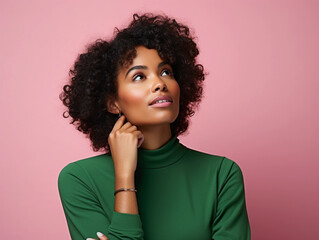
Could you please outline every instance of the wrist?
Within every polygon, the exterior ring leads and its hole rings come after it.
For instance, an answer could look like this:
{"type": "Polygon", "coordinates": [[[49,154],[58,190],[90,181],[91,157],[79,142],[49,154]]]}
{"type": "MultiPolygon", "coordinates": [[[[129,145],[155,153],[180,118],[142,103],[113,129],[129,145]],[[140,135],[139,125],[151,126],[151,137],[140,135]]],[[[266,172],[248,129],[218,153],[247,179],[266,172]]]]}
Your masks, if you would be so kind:
{"type": "Polygon", "coordinates": [[[128,175],[116,175],[115,178],[115,190],[119,189],[120,188],[135,188],[135,181],[134,174],[130,174],[128,175]]]}
{"type": "Polygon", "coordinates": [[[123,172],[122,170],[122,172],[118,171],[115,170],[115,179],[124,179],[122,180],[130,179],[134,179],[135,173],[134,171],[127,172],[123,172]]]}
{"type": "Polygon", "coordinates": [[[136,192],[138,191],[134,188],[121,188],[114,191],[114,195],[115,197],[116,193],[124,191],[136,192]]]}

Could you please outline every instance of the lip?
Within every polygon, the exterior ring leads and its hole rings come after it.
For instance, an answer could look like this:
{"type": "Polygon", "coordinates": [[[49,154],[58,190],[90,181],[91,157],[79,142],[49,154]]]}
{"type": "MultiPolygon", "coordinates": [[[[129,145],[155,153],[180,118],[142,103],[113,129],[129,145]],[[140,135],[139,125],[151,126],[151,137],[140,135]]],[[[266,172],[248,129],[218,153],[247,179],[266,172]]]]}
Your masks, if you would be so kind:
{"type": "Polygon", "coordinates": [[[149,105],[151,105],[155,104],[156,101],[163,100],[168,100],[169,102],[173,102],[172,98],[166,95],[162,95],[162,96],[157,97],[154,99],[152,101],[149,105]]]}
{"type": "Polygon", "coordinates": [[[173,102],[164,102],[162,103],[157,103],[150,105],[151,107],[156,108],[161,108],[170,106],[172,103],[173,102]]]}

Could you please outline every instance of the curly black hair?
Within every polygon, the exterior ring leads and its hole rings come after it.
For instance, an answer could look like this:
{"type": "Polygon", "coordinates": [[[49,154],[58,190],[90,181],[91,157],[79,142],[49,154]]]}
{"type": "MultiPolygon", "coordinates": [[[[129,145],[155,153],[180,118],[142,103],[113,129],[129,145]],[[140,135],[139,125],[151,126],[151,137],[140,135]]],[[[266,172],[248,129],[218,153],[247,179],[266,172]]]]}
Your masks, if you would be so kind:
{"type": "Polygon", "coordinates": [[[164,15],[155,15],[151,13],[146,13],[139,15],[135,13],[132,21],[127,28],[121,30],[115,28],[113,38],[109,41],[104,40],[99,38],[93,43],[86,46],[86,52],[79,55],[69,72],[70,80],[69,84],[64,85],[63,90],[58,97],[69,110],[62,113],[65,118],[71,116],[72,120],[70,123],[76,126],[78,130],[88,135],[91,141],[91,146],[95,152],[101,149],[110,155],[110,148],[108,142],[108,137],[115,123],[118,119],[118,115],[110,113],[106,109],[106,105],[107,99],[116,98],[117,90],[117,75],[120,68],[131,64],[136,55],[136,46],[144,46],[150,49],[156,49],[159,55],[162,59],[170,64],[174,72],[174,76],[180,87],[180,110],[177,119],[171,125],[171,129],[172,135],[180,135],[188,130],[189,122],[189,117],[194,115],[196,109],[201,101],[203,93],[203,83],[206,74],[202,65],[196,63],[196,57],[199,53],[198,47],[194,41],[194,37],[191,35],[188,27],[164,15]]]}

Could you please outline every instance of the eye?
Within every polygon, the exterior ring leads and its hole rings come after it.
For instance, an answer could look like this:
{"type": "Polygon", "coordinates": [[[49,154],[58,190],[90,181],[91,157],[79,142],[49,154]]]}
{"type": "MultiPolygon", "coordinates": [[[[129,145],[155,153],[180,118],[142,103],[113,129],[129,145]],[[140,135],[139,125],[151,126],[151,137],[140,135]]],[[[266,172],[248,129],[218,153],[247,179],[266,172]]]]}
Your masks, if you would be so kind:
{"type": "Polygon", "coordinates": [[[145,77],[143,76],[145,75],[140,74],[136,74],[135,76],[134,74],[133,81],[140,80],[145,77]]]}
{"type": "Polygon", "coordinates": [[[164,69],[162,72],[162,75],[165,75],[163,74],[168,75],[173,75],[172,71],[168,69],[164,69]]]}

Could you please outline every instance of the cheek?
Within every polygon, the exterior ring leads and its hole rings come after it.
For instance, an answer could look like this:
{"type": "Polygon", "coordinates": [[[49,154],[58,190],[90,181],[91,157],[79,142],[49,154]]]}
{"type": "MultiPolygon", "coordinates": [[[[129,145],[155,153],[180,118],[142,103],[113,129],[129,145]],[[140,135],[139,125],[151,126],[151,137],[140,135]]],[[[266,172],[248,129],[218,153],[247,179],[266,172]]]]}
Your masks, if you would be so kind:
{"type": "Polygon", "coordinates": [[[180,93],[180,88],[178,83],[176,81],[173,85],[172,83],[171,90],[172,94],[178,99],[179,99],[180,93]]]}
{"type": "Polygon", "coordinates": [[[128,89],[125,89],[125,90],[121,92],[120,98],[125,105],[132,105],[143,104],[146,100],[146,96],[144,91],[141,91],[141,89],[137,89],[132,88],[128,89]]]}

